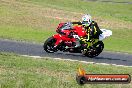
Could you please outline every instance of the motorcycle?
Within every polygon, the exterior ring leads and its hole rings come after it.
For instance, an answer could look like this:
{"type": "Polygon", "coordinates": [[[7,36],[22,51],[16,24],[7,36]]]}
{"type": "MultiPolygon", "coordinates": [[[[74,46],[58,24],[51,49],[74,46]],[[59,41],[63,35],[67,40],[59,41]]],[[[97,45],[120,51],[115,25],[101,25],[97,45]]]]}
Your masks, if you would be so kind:
{"type": "Polygon", "coordinates": [[[87,36],[87,34],[83,27],[79,25],[72,27],[71,28],[71,24],[61,23],[60,23],[57,28],[56,32],[58,33],[54,35],[46,40],[43,46],[44,50],[49,53],[53,53],[58,51],[58,50],[60,51],[74,53],[81,53],[86,56],[92,58],[97,56],[102,52],[104,48],[104,44],[102,40],[103,40],[108,37],[112,35],[112,31],[110,30],[104,29],[100,29],[102,32],[103,33],[99,35],[99,39],[92,38],[88,41],[87,37],[85,40],[86,34],[87,36]],[[84,39],[81,41],[81,38],[85,38],[84,39]],[[54,47],[57,46],[56,48],[54,47]],[[85,46],[85,50],[84,48],[85,46]]]}

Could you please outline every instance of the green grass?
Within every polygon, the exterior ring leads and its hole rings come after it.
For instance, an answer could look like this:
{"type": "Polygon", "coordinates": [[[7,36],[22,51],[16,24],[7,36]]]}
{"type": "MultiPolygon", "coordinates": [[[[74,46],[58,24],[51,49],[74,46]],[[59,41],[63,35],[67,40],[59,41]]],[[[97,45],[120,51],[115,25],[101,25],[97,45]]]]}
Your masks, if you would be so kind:
{"type": "Polygon", "coordinates": [[[76,21],[80,20],[82,14],[80,13],[91,13],[93,17],[98,23],[100,27],[101,28],[105,28],[110,29],[113,31],[113,35],[109,38],[104,41],[105,43],[105,50],[116,51],[118,51],[132,53],[131,44],[132,46],[132,40],[131,42],[132,34],[132,10],[132,5],[128,4],[114,4],[110,3],[94,2],[88,2],[80,0],[57,0],[53,1],[45,0],[25,0],[21,1],[21,0],[14,1],[6,0],[7,1],[2,0],[1,2],[0,0],[0,38],[7,39],[21,40],[24,41],[42,43],[49,37],[55,34],[55,30],[59,22],[64,22],[71,21],[70,19],[76,20],[76,21]]]}
{"type": "Polygon", "coordinates": [[[60,0],[56,0],[53,2],[54,1],[44,0],[45,1],[41,0],[26,0],[29,1],[34,2],[38,4],[40,4],[44,6],[54,7],[54,8],[66,10],[79,12],[88,13],[92,14],[94,16],[98,16],[103,18],[116,19],[127,21],[128,21],[132,22],[132,10],[131,12],[132,8],[132,5],[130,4],[117,4],[109,3],[95,2],[91,2],[79,0],[66,0],[64,1],[60,0]]]}
{"type": "Polygon", "coordinates": [[[106,50],[111,51],[125,52],[128,53],[126,52],[131,53],[132,53],[131,47],[132,43],[131,36],[132,38],[132,30],[130,29],[125,29],[127,30],[121,29],[113,29],[112,32],[113,30],[113,35],[107,39],[104,40],[105,48],[106,50]]]}
{"type": "Polygon", "coordinates": [[[132,83],[128,84],[87,84],[83,86],[81,86],[77,84],[75,79],[78,67],[82,64],[82,66],[86,71],[87,73],[100,74],[128,74],[132,75],[132,68],[130,67],[123,67],[111,66],[107,65],[107,66],[92,64],[84,64],[76,61],[76,62],[65,61],[61,60],[62,61],[45,58],[40,59],[24,57],[20,56],[14,54],[0,53],[0,88],[41,88],[82,88],[103,88],[101,87],[108,88],[130,88],[132,87],[132,83]]]}
{"type": "MultiPolygon", "coordinates": [[[[131,2],[131,0],[110,0],[108,1],[120,2],[131,2]]],[[[96,0],[99,1],[106,1],[104,0],[96,0]]],[[[109,0],[105,0],[107,1],[109,0]]]]}
{"type": "Polygon", "coordinates": [[[49,31],[44,30],[40,30],[33,28],[29,27],[15,26],[10,25],[12,26],[7,25],[9,26],[4,25],[2,26],[0,26],[0,29],[4,29],[2,30],[0,30],[0,37],[3,38],[10,39],[14,39],[15,37],[15,40],[27,41],[34,42],[32,41],[37,42],[44,42],[44,40],[50,36],[51,36],[55,33],[49,29],[49,31]]]}

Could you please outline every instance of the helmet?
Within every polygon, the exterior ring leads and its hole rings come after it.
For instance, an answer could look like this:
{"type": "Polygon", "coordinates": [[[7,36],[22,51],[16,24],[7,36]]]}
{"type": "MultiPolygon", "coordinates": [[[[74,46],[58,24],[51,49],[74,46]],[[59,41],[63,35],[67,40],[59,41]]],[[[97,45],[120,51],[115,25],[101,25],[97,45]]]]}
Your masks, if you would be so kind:
{"type": "Polygon", "coordinates": [[[87,14],[85,14],[82,18],[82,25],[87,26],[89,26],[91,24],[92,20],[92,19],[91,15],[87,14]]]}

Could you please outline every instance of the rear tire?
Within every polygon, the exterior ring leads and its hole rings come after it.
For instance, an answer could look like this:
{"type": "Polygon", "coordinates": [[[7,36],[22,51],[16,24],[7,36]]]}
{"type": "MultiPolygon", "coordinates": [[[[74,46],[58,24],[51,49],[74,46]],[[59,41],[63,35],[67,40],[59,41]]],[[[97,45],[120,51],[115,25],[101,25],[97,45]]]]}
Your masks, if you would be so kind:
{"type": "Polygon", "coordinates": [[[99,41],[93,45],[90,49],[90,50],[85,53],[84,55],[91,58],[98,56],[103,50],[104,48],[104,43],[101,41],[99,41]]]}
{"type": "Polygon", "coordinates": [[[53,37],[49,37],[51,38],[48,38],[45,42],[43,46],[44,50],[49,53],[54,53],[55,52],[54,47],[54,45],[56,41],[53,37]]]}

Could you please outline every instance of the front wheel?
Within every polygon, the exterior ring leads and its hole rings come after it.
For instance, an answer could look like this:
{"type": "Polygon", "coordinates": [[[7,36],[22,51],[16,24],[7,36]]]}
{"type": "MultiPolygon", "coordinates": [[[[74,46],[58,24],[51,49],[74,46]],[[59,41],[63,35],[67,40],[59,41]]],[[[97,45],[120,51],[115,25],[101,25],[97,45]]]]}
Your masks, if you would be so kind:
{"type": "Polygon", "coordinates": [[[49,38],[45,41],[45,42],[43,46],[44,50],[49,53],[54,53],[55,52],[54,47],[54,45],[56,41],[57,40],[52,37],[51,37],[49,38]]]}
{"type": "Polygon", "coordinates": [[[91,58],[98,56],[103,50],[104,48],[104,43],[101,41],[99,41],[96,43],[91,47],[90,48],[84,55],[91,58]]]}

